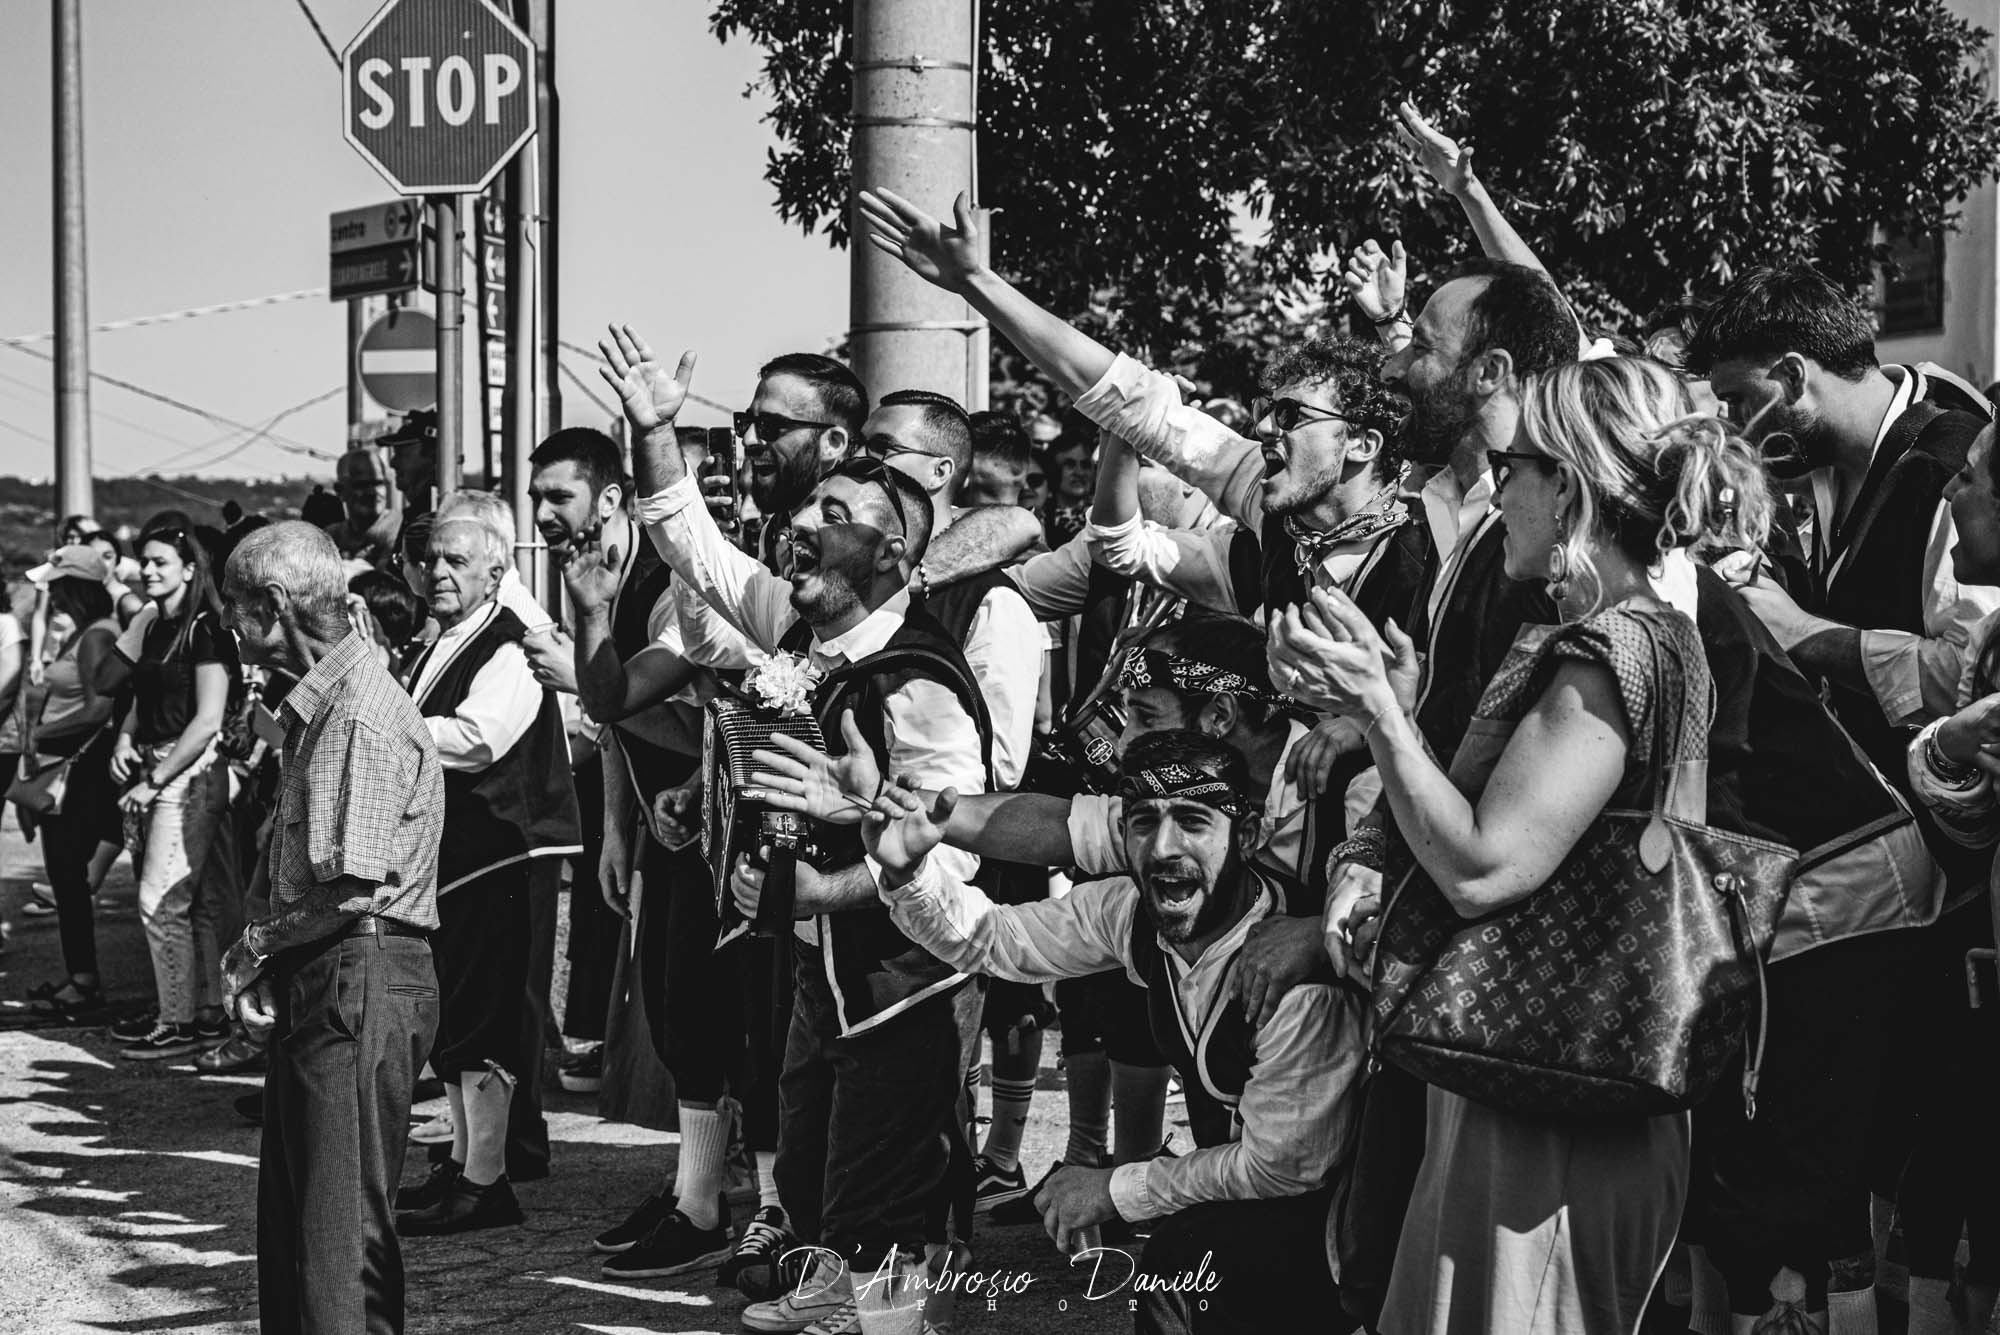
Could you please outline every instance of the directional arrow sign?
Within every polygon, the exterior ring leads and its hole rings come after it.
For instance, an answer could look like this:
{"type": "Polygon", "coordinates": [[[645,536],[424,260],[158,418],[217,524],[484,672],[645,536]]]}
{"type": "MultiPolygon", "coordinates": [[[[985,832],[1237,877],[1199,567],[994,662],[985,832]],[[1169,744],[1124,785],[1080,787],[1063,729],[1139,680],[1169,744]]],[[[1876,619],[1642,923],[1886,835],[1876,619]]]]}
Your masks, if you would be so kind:
{"type": "Polygon", "coordinates": [[[381,204],[330,214],[330,248],[333,255],[377,247],[385,244],[410,242],[421,234],[422,208],[419,200],[398,199],[381,204]]]}
{"type": "Polygon", "coordinates": [[[409,291],[418,287],[421,276],[420,242],[414,238],[408,241],[380,245],[331,255],[329,297],[336,301],[409,291]]]}

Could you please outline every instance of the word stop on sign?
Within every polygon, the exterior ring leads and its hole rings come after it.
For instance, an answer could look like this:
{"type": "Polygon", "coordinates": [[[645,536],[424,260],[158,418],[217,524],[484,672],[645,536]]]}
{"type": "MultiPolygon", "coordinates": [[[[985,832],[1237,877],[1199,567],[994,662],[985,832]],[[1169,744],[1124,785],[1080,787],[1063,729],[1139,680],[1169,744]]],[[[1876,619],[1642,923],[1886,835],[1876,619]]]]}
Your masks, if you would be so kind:
{"type": "Polygon", "coordinates": [[[478,114],[486,125],[500,124],[502,100],[522,89],[523,73],[519,59],[509,54],[492,53],[481,56],[478,72],[468,58],[453,54],[437,64],[431,56],[404,56],[395,65],[379,56],[365,60],[355,69],[359,89],[372,105],[358,111],[357,121],[370,130],[382,130],[397,123],[400,108],[407,128],[425,128],[432,108],[447,126],[462,126],[478,114]],[[401,69],[404,95],[400,105],[394,93],[397,68],[401,69]]]}

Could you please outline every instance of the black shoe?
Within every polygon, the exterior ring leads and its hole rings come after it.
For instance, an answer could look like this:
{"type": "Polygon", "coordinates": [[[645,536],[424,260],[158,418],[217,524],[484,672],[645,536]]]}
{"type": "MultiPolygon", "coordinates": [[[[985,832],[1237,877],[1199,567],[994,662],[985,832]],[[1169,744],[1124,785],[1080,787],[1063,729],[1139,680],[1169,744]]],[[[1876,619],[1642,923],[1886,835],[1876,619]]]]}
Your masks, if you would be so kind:
{"type": "Polygon", "coordinates": [[[1018,1164],[1003,1170],[981,1153],[974,1160],[975,1188],[975,1211],[987,1211],[1030,1193],[1023,1172],[1018,1164]]]}
{"type": "Polygon", "coordinates": [[[397,1232],[404,1237],[454,1234],[491,1228],[516,1226],[524,1222],[524,1215],[505,1175],[485,1187],[474,1185],[461,1176],[438,1202],[424,1209],[397,1214],[396,1221],[397,1232]]]}
{"type": "Polygon", "coordinates": [[[421,1103],[445,1096],[445,1086],[443,1081],[434,1077],[419,1079],[415,1084],[412,1095],[412,1104],[421,1103]]]}
{"type": "Polygon", "coordinates": [[[125,1044],[120,1050],[120,1055],[128,1059],[141,1060],[171,1060],[191,1056],[203,1050],[206,1044],[196,1033],[193,1025],[156,1023],[145,1036],[125,1044]]]}
{"type": "Polygon", "coordinates": [[[220,1015],[206,1020],[198,1016],[191,1023],[196,1038],[204,1042],[216,1042],[229,1038],[233,1032],[231,1024],[226,1016],[220,1015]]]}
{"type": "Polygon", "coordinates": [[[399,1211],[413,1211],[431,1208],[441,1201],[462,1176],[464,1166],[456,1160],[448,1159],[432,1166],[424,1180],[419,1184],[399,1188],[395,1200],[395,1209],[399,1211]]]}
{"type": "Polygon", "coordinates": [[[200,1054],[195,1060],[196,1069],[206,1074],[226,1074],[263,1071],[267,1063],[267,1055],[264,1047],[251,1039],[247,1033],[237,1033],[225,1042],[200,1054]]]}
{"type": "Polygon", "coordinates": [[[601,1274],[610,1279],[635,1279],[667,1277],[717,1264],[729,1256],[729,1243],[727,1207],[725,1202],[719,1206],[718,1226],[706,1230],[698,1229],[676,1208],[640,1242],[624,1251],[608,1258],[602,1265],[601,1274]]]}
{"type": "Polygon", "coordinates": [[[781,1272],[781,1260],[796,1244],[783,1209],[776,1206],[760,1206],[747,1224],[733,1251],[720,1268],[717,1276],[718,1284],[735,1287],[754,1302],[770,1301],[786,1287],[781,1272]]]}
{"type": "Polygon", "coordinates": [[[253,1125],[262,1125],[264,1117],[264,1108],[263,1091],[259,1090],[233,1099],[233,1107],[238,1114],[253,1125]]]}
{"type": "Polygon", "coordinates": [[[122,1044],[136,1042],[149,1036],[158,1022],[158,1009],[150,1009],[117,1022],[109,1026],[109,1035],[113,1040],[122,1044]]]}
{"type": "Polygon", "coordinates": [[[618,1254],[629,1250],[645,1238],[672,1214],[677,1204],[677,1198],[671,1190],[662,1190],[645,1199],[620,1223],[602,1232],[592,1239],[591,1246],[594,1251],[604,1254],[618,1254]]]}
{"type": "Polygon", "coordinates": [[[1067,1165],[1061,1159],[1052,1164],[1048,1171],[1030,1187],[1011,1199],[997,1203],[988,1211],[989,1217],[995,1224],[1008,1225],[1041,1222],[1042,1216],[1033,1203],[1035,1197],[1056,1171],[1067,1165]]]}

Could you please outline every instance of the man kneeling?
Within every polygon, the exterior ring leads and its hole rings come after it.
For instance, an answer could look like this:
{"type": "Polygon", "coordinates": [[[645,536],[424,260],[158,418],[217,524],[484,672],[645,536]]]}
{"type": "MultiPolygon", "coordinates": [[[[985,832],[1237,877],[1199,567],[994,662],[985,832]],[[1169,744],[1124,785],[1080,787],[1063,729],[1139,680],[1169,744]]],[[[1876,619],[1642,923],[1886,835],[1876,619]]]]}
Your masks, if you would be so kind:
{"type": "MultiPolygon", "coordinates": [[[[1089,975],[1119,965],[1147,990],[1152,1033],[1181,1076],[1197,1150],[1111,1169],[1061,1168],[1034,1201],[1059,1248],[1074,1251],[1083,1232],[1112,1219],[1157,1220],[1131,1282],[1139,1331],[1268,1331],[1271,1320],[1318,1314],[1343,1329],[1324,1245],[1329,1200],[1350,1154],[1362,1049],[1362,1001],[1323,970],[1287,992],[1270,1021],[1254,1030],[1223,984],[1251,928],[1283,902],[1273,878],[1243,856],[1259,826],[1243,760],[1237,752],[1198,731],[1171,731],[1133,740],[1122,760],[1123,840],[1133,876],[1081,886],[1063,898],[1002,907],[928,860],[957,796],[947,791],[932,809],[906,784],[884,789],[864,825],[864,842],[880,869],[878,888],[903,933],[958,969],[1031,983],[1089,975]]],[[[1098,1270],[1100,1291],[1122,1278],[1114,1257],[1098,1270]]]]}

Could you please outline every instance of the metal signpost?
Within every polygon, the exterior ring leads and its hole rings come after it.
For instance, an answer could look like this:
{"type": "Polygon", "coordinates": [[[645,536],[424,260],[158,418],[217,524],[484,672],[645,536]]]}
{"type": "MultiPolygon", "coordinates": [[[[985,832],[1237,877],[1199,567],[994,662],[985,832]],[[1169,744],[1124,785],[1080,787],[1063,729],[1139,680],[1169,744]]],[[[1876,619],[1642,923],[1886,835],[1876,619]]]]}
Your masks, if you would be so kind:
{"type": "Polygon", "coordinates": [[[463,287],[460,243],[465,195],[478,195],[536,130],[535,52],[531,42],[493,0],[388,0],[342,54],[344,136],[400,194],[428,196],[436,249],[438,418],[440,495],[457,489],[463,436],[463,287]]]}

